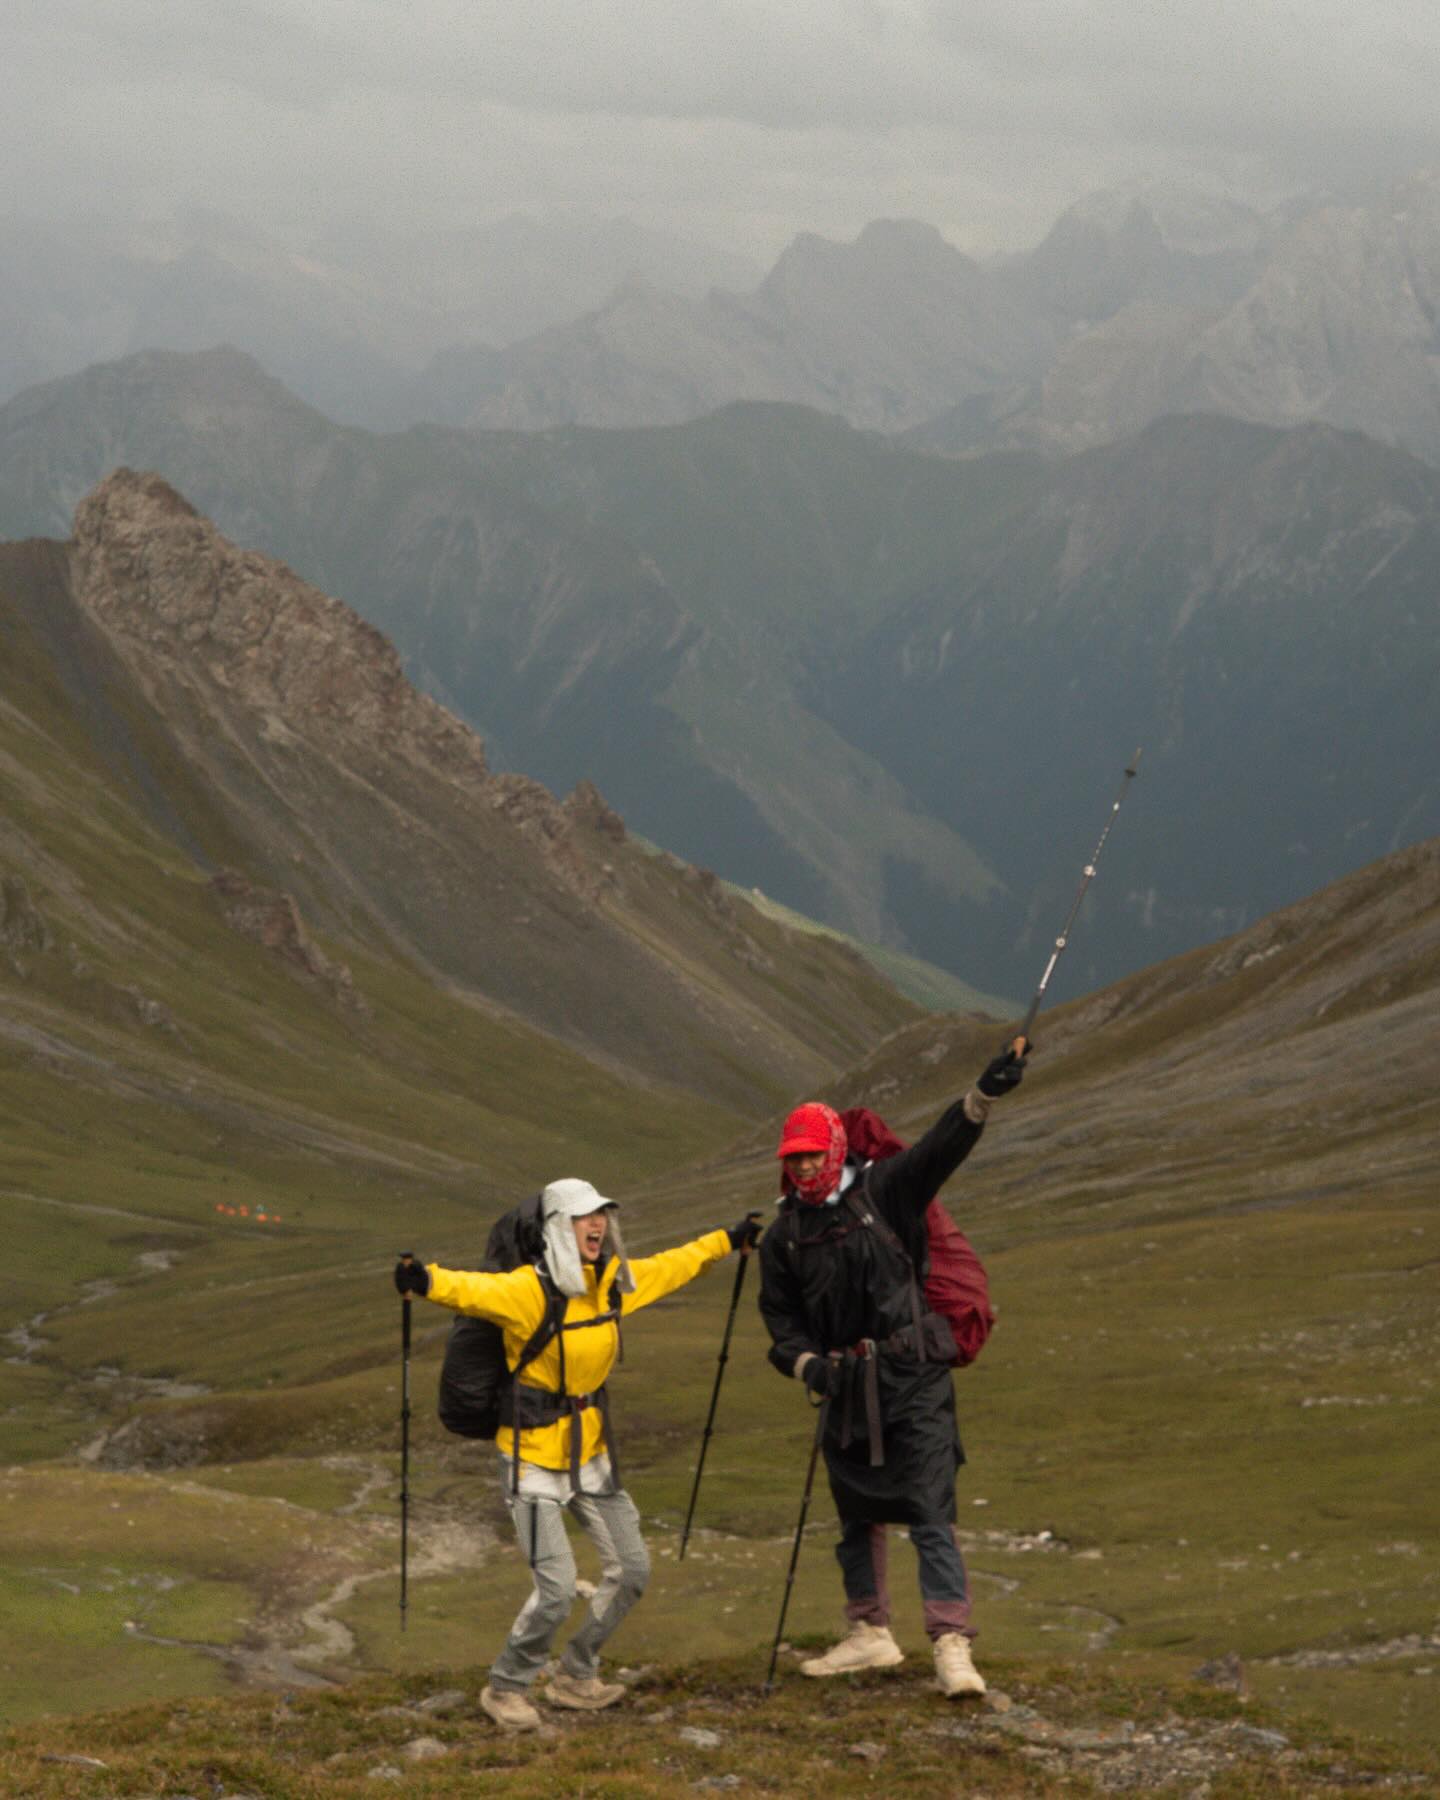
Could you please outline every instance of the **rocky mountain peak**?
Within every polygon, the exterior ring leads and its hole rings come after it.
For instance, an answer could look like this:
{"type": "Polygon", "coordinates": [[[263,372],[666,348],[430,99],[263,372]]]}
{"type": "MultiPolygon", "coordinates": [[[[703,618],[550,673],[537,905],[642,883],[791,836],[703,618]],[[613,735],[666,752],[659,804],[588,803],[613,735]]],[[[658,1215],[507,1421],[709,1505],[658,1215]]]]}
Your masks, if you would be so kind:
{"type": "Polygon", "coordinates": [[[348,607],[298,579],[283,563],[231,544],[160,476],[121,468],[106,477],[75,511],[74,554],[77,599],[116,636],[161,661],[185,665],[189,678],[204,677],[257,715],[270,739],[329,737],[383,749],[456,779],[484,780],[486,767],[481,740],[434,701],[410,686],[392,643],[348,607]]]}

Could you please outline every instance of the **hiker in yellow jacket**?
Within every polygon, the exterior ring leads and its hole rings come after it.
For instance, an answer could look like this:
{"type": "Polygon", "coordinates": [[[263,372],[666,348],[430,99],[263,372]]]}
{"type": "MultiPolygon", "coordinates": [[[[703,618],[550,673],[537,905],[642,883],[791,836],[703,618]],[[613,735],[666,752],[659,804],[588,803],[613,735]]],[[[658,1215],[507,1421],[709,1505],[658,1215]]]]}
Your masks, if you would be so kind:
{"type": "Polygon", "coordinates": [[[401,1296],[419,1295],[468,1315],[488,1319],[502,1329],[507,1368],[513,1372],[558,1295],[564,1298],[563,1322],[514,1382],[495,1441],[509,1464],[507,1488],[511,1515],[530,1560],[535,1582],[479,1699],[488,1715],[511,1730],[536,1729],[541,1719],[527,1696],[575,1599],[576,1569],[562,1514],[567,1507],[599,1550],[603,1574],[580,1627],[567,1645],[544,1693],[554,1705],[586,1710],[607,1707],[623,1697],[624,1687],[599,1679],[599,1650],[644,1590],[650,1567],[637,1509],[618,1479],[605,1384],[620,1347],[620,1320],[675,1291],[758,1232],[754,1219],[647,1257],[630,1260],[623,1251],[614,1203],[582,1179],[553,1181],[543,1192],[544,1252],[539,1261],[500,1273],[456,1271],[402,1259],[394,1272],[401,1296]]]}

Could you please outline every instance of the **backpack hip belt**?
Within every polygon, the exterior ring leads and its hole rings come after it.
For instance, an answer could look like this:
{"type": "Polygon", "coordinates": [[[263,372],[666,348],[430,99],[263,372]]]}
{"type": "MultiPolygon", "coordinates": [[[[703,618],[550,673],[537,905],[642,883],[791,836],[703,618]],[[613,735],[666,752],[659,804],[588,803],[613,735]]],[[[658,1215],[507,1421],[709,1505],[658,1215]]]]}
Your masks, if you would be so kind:
{"type": "Polygon", "coordinates": [[[568,1418],[569,1469],[573,1489],[580,1491],[580,1450],[583,1438],[582,1413],[594,1407],[600,1411],[606,1447],[610,1460],[614,1489],[620,1488],[619,1463],[610,1425],[608,1388],[604,1385],[592,1393],[574,1395],[558,1393],[516,1381],[514,1388],[513,1418],[515,1433],[515,1454],[518,1461],[520,1431],[544,1427],[568,1418]]]}

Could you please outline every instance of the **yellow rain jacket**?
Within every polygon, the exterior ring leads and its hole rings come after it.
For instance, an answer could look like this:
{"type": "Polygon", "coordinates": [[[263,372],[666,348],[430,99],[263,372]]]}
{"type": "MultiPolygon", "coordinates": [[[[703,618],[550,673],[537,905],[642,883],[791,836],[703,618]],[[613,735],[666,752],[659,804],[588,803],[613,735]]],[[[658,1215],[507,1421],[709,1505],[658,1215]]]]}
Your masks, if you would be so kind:
{"type": "MultiPolygon", "coordinates": [[[[500,1273],[456,1271],[429,1264],[429,1299],[462,1313],[487,1319],[502,1328],[507,1366],[513,1370],[525,1345],[544,1319],[545,1301],[539,1275],[531,1265],[500,1273]]],[[[612,1322],[564,1332],[565,1388],[561,1389],[558,1333],[523,1371],[522,1383],[552,1393],[593,1394],[606,1382],[619,1349],[619,1325],[612,1322]]],[[[720,1228],[684,1245],[629,1261],[636,1288],[622,1297],[623,1317],[676,1291],[732,1250],[728,1232],[720,1228]]],[[[520,1430],[520,1459],[550,1470],[564,1470],[571,1465],[571,1420],[566,1416],[549,1425],[520,1430]]],[[[605,1313],[617,1265],[612,1257],[597,1277],[596,1264],[585,1264],[586,1294],[569,1299],[564,1317],[569,1326],[605,1313]]],[[[577,1460],[584,1464],[606,1447],[600,1410],[592,1406],[579,1415],[583,1433],[577,1460]]],[[[503,1425],[496,1435],[497,1446],[507,1457],[514,1454],[514,1432],[503,1425]]]]}

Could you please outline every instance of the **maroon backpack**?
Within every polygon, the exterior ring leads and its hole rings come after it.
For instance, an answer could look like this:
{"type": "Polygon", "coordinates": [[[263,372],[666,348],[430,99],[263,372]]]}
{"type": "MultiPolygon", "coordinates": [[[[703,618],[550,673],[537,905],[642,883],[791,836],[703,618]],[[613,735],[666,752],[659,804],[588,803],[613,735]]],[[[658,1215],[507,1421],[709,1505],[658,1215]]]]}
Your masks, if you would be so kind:
{"type": "MultiPolygon", "coordinates": [[[[986,1272],[976,1252],[937,1197],[930,1202],[925,1215],[929,1270],[922,1287],[926,1304],[949,1322],[957,1349],[955,1367],[973,1363],[983,1347],[996,1319],[989,1297],[986,1272]]],[[[846,1131],[848,1148],[863,1162],[880,1161],[899,1153],[907,1147],[872,1110],[852,1107],[839,1114],[846,1131]]]]}

